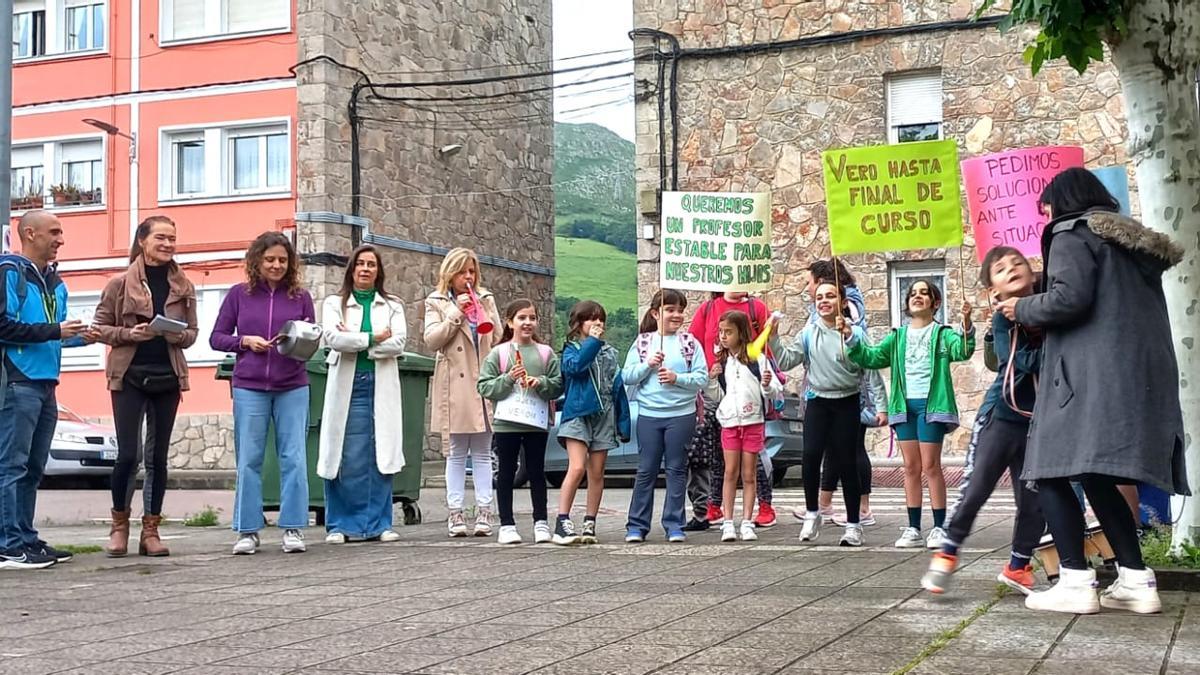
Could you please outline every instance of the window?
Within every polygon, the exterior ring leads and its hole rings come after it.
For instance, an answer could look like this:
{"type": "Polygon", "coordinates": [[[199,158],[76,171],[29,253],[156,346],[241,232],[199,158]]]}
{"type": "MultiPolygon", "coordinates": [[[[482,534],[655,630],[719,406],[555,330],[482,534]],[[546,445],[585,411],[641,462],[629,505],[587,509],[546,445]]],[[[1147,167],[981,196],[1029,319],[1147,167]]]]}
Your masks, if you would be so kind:
{"type": "Polygon", "coordinates": [[[44,3],[18,3],[15,7],[15,12],[13,18],[13,59],[31,58],[46,54],[46,13],[44,9],[32,9],[44,3]]]}
{"type": "MultiPolygon", "coordinates": [[[[83,347],[66,348],[62,350],[62,359],[61,366],[63,371],[100,370],[104,369],[106,351],[105,347],[101,342],[83,347]]],[[[92,322],[99,299],[99,293],[82,293],[69,295],[67,309],[67,319],[72,320],[78,319],[88,325],[92,322]]]]}
{"type": "Polygon", "coordinates": [[[165,42],[268,32],[279,32],[289,30],[291,25],[291,0],[162,0],[162,35],[165,42]]]}
{"type": "Polygon", "coordinates": [[[104,28],[106,13],[105,3],[101,2],[89,2],[85,0],[67,0],[64,19],[65,44],[64,51],[70,52],[103,49],[104,45],[104,28]]]}
{"type": "Polygon", "coordinates": [[[892,262],[888,263],[891,320],[894,327],[908,324],[910,320],[903,310],[908,290],[913,283],[920,280],[930,280],[942,293],[942,304],[935,316],[938,321],[944,321],[946,302],[946,277],[944,261],[938,260],[913,262],[892,262]]]}
{"type": "Polygon", "coordinates": [[[10,189],[11,209],[16,211],[42,207],[45,186],[44,177],[44,153],[43,144],[25,146],[16,146],[12,148],[12,160],[10,189]]]}
{"type": "Polygon", "coordinates": [[[105,184],[104,161],[104,140],[95,137],[82,139],[56,140],[14,146],[12,153],[11,178],[11,208],[15,211],[46,207],[54,208],[102,204],[105,184]]]}
{"type": "Polygon", "coordinates": [[[160,199],[190,199],[290,193],[291,175],[290,155],[291,145],[290,129],[285,121],[166,132],[164,146],[170,153],[163,158],[164,166],[170,167],[170,175],[163,175],[160,199]]]}
{"type": "Polygon", "coordinates": [[[206,287],[196,289],[197,297],[197,316],[198,334],[196,342],[184,352],[189,364],[194,365],[215,365],[227,357],[226,353],[213,350],[209,345],[211,331],[229,287],[218,288],[206,287]]]}
{"type": "Polygon", "coordinates": [[[941,139],[941,125],[943,120],[942,99],[942,77],[940,71],[919,71],[893,74],[886,77],[888,139],[890,143],[935,140],[941,139]]]}

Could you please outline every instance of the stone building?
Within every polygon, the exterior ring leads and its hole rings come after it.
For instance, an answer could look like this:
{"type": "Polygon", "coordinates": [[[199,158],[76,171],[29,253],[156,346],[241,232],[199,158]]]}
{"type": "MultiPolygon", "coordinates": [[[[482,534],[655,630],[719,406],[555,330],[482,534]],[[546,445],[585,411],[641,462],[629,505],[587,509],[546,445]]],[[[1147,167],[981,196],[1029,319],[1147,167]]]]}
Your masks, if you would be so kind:
{"type": "MultiPolygon", "coordinates": [[[[657,48],[666,56],[664,140],[667,171],[661,177],[657,62],[641,61],[636,72],[642,95],[637,106],[637,170],[640,209],[638,267],[640,301],[644,306],[658,282],[658,215],[653,194],[661,181],[671,190],[672,146],[677,147],[678,190],[773,192],[775,286],[764,296],[769,306],[786,312],[783,334],[793,335],[808,317],[808,301],[804,296],[807,264],[830,255],[820,155],[826,149],[941,137],[957,141],[961,158],[1014,148],[1048,145],[1082,145],[1088,166],[1125,166],[1125,129],[1119,82],[1112,68],[1102,63],[1081,76],[1060,63],[1049,63],[1035,79],[1021,57],[1030,32],[999,33],[994,23],[970,23],[977,2],[966,0],[635,0],[635,26],[660,31],[678,40],[676,129],[673,139],[670,112],[671,39],[660,35],[657,48]]],[[[899,322],[900,289],[915,276],[932,276],[944,283],[948,306],[960,306],[964,295],[979,304],[978,265],[969,227],[964,248],[844,257],[865,295],[874,339],[899,322]]],[[[980,349],[971,362],[954,367],[955,384],[966,428],[993,374],[984,369],[980,349]]],[[[947,438],[947,454],[964,451],[968,434],[960,431],[947,438]]],[[[654,51],[653,38],[637,36],[635,49],[654,51]]],[[[888,451],[885,434],[875,435],[876,454],[888,451]]]]}

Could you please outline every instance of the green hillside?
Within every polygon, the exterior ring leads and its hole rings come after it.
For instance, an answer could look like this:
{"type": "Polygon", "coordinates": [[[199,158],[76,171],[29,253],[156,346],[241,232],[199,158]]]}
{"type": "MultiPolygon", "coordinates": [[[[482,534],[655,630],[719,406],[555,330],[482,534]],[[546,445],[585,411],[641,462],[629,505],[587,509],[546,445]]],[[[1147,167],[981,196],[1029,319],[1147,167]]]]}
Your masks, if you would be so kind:
{"type": "Polygon", "coordinates": [[[636,253],[636,235],[634,170],[634,145],[606,128],[595,124],[555,123],[555,161],[554,166],[556,231],[559,236],[582,238],[608,243],[628,253],[636,253]]]}
{"type": "Polygon", "coordinates": [[[636,257],[607,244],[584,239],[556,237],[556,336],[564,336],[570,308],[579,300],[590,299],[599,302],[606,310],[608,317],[606,338],[624,354],[636,335],[636,321],[635,316],[637,301],[636,274],[636,257]]]}

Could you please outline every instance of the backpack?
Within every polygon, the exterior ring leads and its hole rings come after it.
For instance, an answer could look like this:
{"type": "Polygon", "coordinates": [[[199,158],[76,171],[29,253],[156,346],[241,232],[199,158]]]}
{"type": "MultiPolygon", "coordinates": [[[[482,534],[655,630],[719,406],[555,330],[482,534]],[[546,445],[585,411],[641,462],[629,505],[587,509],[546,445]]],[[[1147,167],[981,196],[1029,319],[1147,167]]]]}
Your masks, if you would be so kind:
{"type": "MultiPolygon", "coordinates": [[[[680,347],[687,369],[691,371],[693,360],[702,348],[697,339],[691,333],[680,332],[676,334],[680,341],[680,347]]],[[[646,361],[649,354],[654,333],[641,333],[637,337],[633,346],[642,362],[646,361]]],[[[632,403],[636,398],[640,384],[627,384],[627,397],[632,403]]],[[[696,397],[697,413],[698,419],[703,419],[704,411],[702,392],[698,392],[696,397]]]]}
{"type": "MultiPolygon", "coordinates": [[[[762,325],[757,316],[755,308],[756,304],[754,297],[747,300],[748,307],[746,312],[749,317],[752,332],[751,339],[755,338],[762,331],[762,325]]],[[[772,399],[772,404],[764,408],[766,419],[771,420],[782,419],[783,398],[772,399]]],[[[788,376],[779,369],[773,354],[767,349],[767,361],[772,370],[773,376],[779,380],[780,384],[786,384],[788,376]]],[[[696,318],[706,325],[711,309],[712,299],[702,304],[696,318]]]]}

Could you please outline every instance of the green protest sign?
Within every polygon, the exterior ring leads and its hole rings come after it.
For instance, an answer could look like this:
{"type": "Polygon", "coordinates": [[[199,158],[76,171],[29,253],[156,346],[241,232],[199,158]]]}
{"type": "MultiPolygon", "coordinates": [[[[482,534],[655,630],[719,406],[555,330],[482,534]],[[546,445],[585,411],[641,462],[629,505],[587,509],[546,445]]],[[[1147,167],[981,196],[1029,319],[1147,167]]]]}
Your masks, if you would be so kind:
{"type": "Polygon", "coordinates": [[[945,140],[831,150],[822,153],[822,160],[832,253],[837,254],[957,247],[962,245],[963,228],[959,186],[959,164],[955,141],[945,140]]]}
{"type": "Polygon", "coordinates": [[[768,289],[772,279],[771,248],[771,193],[722,193],[666,192],[662,196],[662,215],[660,283],[663,288],[715,291],[756,291],[768,289]]]}

